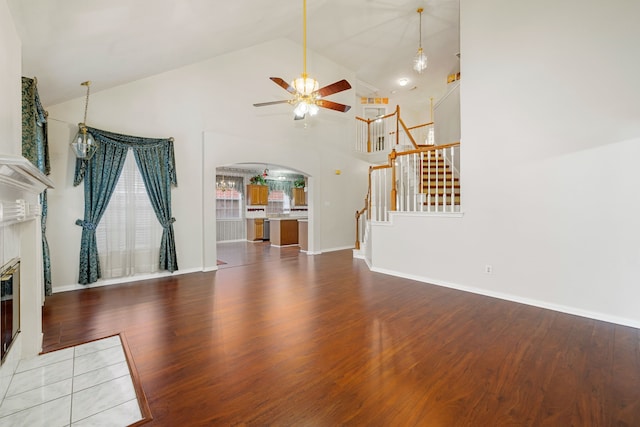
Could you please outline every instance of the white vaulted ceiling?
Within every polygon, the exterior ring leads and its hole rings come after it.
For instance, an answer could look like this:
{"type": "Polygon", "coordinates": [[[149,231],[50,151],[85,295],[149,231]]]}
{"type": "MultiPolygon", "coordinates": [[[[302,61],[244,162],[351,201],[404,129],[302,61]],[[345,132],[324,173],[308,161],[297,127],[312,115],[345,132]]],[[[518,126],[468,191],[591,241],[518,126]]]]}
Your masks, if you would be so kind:
{"type": "MultiPolygon", "coordinates": [[[[38,76],[40,94],[46,106],[78,97],[80,81],[93,80],[92,90],[97,91],[193,63],[270,40],[284,37],[302,44],[302,0],[274,0],[266,1],[244,0],[224,1],[194,0],[7,0],[23,44],[23,76],[38,76]]],[[[354,71],[358,81],[351,82],[359,96],[391,97],[406,104],[427,104],[429,95],[437,97],[446,91],[446,75],[459,70],[459,61],[455,56],[459,51],[459,0],[308,0],[308,48],[354,71]],[[419,35],[418,7],[423,7],[423,47],[429,58],[429,69],[419,76],[412,69],[412,58],[417,48],[419,35]],[[408,77],[411,82],[401,89],[396,82],[401,77],[408,77]]],[[[289,76],[298,76],[302,70],[294,69],[289,76]]],[[[308,62],[308,71],[313,75],[313,63],[308,62]]],[[[301,50],[290,54],[301,57],[301,50]]],[[[265,83],[270,72],[265,69],[265,83]]]]}

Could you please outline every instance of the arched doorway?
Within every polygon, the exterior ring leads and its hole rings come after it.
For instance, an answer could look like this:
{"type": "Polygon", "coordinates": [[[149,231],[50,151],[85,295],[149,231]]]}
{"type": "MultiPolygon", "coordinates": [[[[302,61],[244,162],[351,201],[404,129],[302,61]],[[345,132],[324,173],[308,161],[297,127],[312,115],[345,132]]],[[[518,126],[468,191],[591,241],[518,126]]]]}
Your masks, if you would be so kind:
{"type": "Polygon", "coordinates": [[[309,223],[310,177],[297,169],[288,166],[266,163],[256,163],[245,162],[215,167],[215,179],[214,194],[215,202],[216,268],[225,268],[265,261],[272,257],[279,258],[309,253],[309,223]]]}

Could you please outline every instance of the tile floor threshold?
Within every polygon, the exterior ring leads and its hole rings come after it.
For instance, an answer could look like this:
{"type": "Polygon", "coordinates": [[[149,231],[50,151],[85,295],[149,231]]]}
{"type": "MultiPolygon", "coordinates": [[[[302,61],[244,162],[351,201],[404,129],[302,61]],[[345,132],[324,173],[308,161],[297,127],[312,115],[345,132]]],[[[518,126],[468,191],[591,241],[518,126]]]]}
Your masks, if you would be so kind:
{"type": "Polygon", "coordinates": [[[125,337],[120,334],[40,355],[33,358],[20,360],[0,404],[0,426],[57,427],[104,426],[136,426],[144,424],[152,419],[125,337]]]}

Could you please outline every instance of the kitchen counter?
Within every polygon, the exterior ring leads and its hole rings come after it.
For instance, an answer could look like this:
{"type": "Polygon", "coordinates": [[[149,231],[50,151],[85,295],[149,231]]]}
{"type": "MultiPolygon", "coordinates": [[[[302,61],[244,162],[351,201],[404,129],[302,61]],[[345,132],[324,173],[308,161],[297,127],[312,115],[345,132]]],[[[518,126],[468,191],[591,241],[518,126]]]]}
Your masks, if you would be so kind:
{"type": "Polygon", "coordinates": [[[304,252],[308,252],[308,219],[304,218],[298,220],[298,232],[300,251],[304,252]]]}
{"type": "Polygon", "coordinates": [[[272,245],[277,246],[283,246],[298,245],[298,220],[303,218],[277,217],[269,218],[270,222],[270,240],[272,245]]]}

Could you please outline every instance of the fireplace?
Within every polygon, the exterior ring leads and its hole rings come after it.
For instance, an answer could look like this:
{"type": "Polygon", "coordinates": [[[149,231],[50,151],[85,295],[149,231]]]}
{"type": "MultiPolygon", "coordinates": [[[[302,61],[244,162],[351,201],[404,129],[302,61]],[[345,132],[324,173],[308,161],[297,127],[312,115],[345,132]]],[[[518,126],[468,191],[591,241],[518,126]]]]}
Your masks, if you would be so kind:
{"type": "Polygon", "coordinates": [[[3,379],[11,377],[20,359],[36,356],[42,350],[42,308],[44,296],[39,194],[46,188],[53,188],[53,183],[24,157],[0,153],[0,267],[0,355],[0,391],[3,379]]]}
{"type": "Polygon", "coordinates": [[[10,347],[20,328],[20,262],[18,258],[14,258],[3,266],[0,271],[0,360],[4,361],[6,355],[10,347]]]}

